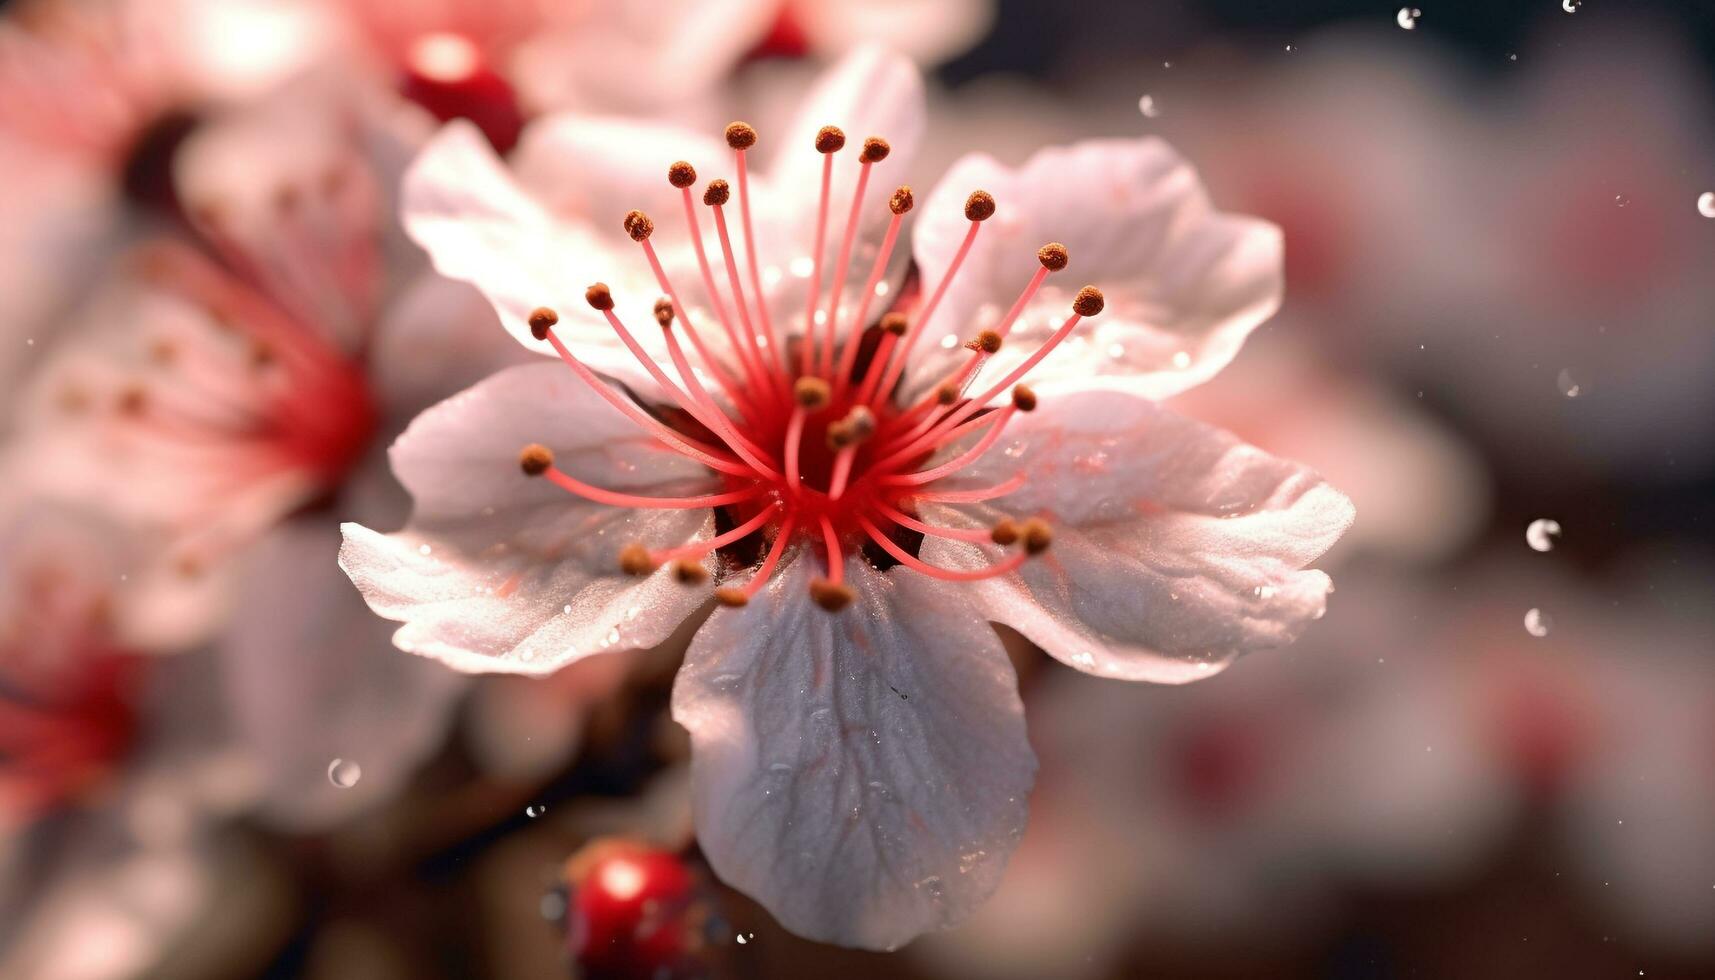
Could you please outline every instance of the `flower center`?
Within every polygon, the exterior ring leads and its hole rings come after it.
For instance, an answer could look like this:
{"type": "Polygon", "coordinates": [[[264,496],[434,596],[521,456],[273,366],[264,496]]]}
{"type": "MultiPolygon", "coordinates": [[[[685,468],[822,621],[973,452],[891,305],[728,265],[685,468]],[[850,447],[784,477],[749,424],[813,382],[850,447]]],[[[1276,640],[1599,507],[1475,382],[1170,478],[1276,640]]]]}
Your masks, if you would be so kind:
{"type": "Polygon", "coordinates": [[[401,95],[423,107],[442,123],[456,118],[469,120],[479,128],[498,152],[504,154],[517,144],[524,120],[513,87],[491,66],[482,48],[466,35],[449,32],[433,32],[416,39],[406,52],[399,82],[401,95]]]}
{"type": "Polygon", "coordinates": [[[717,508],[717,534],[705,541],[663,549],[636,542],[621,553],[622,569],[644,575],[666,564],[686,584],[705,581],[709,554],[762,553],[761,564],[745,585],[717,590],[722,603],[742,606],[762,588],[794,539],[821,551],[827,575],[812,583],[812,598],[834,612],[855,598],[843,580],[844,554],[855,550],[945,580],[972,580],[1010,573],[1048,547],[1052,534],[1042,520],[1004,521],[992,528],[954,528],[926,524],[915,512],[920,501],[973,502],[1008,495],[1023,485],[1022,476],[987,488],[947,490],[937,488],[989,451],[1015,414],[1034,410],[1037,398],[1020,381],[1086,318],[1102,310],[1101,291],[1087,286],[1077,294],[1071,314],[1046,342],[993,384],[973,394],[969,388],[1048,276],[1069,264],[1066,247],[1052,242],[1038,250],[1039,267],[1005,317],[967,343],[968,356],[926,393],[912,400],[902,380],[908,357],[964,263],[984,222],[996,212],[995,198],[980,189],[969,196],[964,207],[969,229],[938,284],[912,316],[892,311],[866,330],[868,311],[914,197],[903,185],[887,200],[892,220],[854,304],[841,304],[870,171],[890,153],[885,140],[867,139],[859,155],[860,168],[834,263],[825,269],[832,170],[846,137],[836,127],[823,127],[814,143],[824,160],[806,307],[782,345],[759,276],[749,204],[746,152],[758,139],[750,125],[734,122],[725,133],[734,155],[739,216],[744,233],[743,277],[725,212],[734,188],[718,178],[707,186],[701,200],[711,211],[721,254],[706,255],[691,189],[697,174],[685,161],[669,167],[669,182],[680,190],[714,324],[682,322],[678,295],[651,243],[655,223],[641,211],[628,212],[622,225],[642,250],[665,296],[654,307],[670,364],[657,364],[617,315],[609,286],[597,282],[585,296],[689,423],[671,426],[597,377],[556,334],[557,312],[539,307],[529,325],[585,383],[666,447],[706,466],[720,480],[721,491],[678,498],[649,497],[592,487],[555,468],[548,448],[532,444],[519,457],[525,475],[546,477],[575,495],[619,507],[717,508]],[[925,564],[913,552],[926,534],[1015,551],[978,570],[952,569],[925,564]],[[720,329],[732,354],[730,360],[718,357],[702,331],[720,329]],[[717,262],[725,270],[725,297],[713,271],[717,262]],[[845,337],[838,329],[850,306],[845,337]],[[1010,391],[1010,403],[990,407],[1010,391]]]}

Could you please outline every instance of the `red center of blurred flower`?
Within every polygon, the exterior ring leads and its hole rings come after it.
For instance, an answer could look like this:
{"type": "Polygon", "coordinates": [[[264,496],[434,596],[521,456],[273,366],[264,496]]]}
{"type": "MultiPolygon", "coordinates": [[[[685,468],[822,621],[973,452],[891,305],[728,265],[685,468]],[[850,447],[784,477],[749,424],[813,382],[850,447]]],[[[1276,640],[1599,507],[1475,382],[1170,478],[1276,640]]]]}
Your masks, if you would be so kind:
{"type": "Polygon", "coordinates": [[[684,975],[703,939],[701,927],[705,912],[698,900],[695,877],[675,854],[630,842],[609,840],[594,843],[567,862],[566,876],[570,892],[568,911],[568,949],[584,976],[611,978],[648,978],[684,975]]]}
{"type": "Polygon", "coordinates": [[[478,127],[498,152],[505,153],[516,144],[525,121],[512,86],[491,67],[487,56],[475,42],[459,33],[439,32],[420,36],[406,51],[400,85],[401,94],[430,112],[437,120],[467,119],[478,127]]]}

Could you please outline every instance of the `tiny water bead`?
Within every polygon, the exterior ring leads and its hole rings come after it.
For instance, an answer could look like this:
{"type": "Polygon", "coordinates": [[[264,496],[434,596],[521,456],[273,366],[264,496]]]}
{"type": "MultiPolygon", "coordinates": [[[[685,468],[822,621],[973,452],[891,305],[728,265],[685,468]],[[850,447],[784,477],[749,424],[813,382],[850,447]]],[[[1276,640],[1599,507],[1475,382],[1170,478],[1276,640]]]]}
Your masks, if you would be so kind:
{"type": "Polygon", "coordinates": [[[1715,218],[1715,191],[1705,191],[1697,198],[1697,210],[1704,218],[1715,218]]]}
{"type": "Polygon", "coordinates": [[[1564,12],[1569,13],[1574,13],[1578,11],[1582,5],[1582,0],[1562,0],[1561,6],[1564,12]]]}
{"type": "Polygon", "coordinates": [[[545,805],[537,804],[526,806],[525,812],[526,816],[533,819],[538,818],[544,815],[547,809],[545,805]]]}
{"type": "Polygon", "coordinates": [[[335,786],[342,789],[348,789],[354,787],[361,778],[362,772],[361,767],[356,761],[340,758],[336,758],[330,763],[327,771],[330,782],[335,786]]]}
{"type": "Polygon", "coordinates": [[[1152,95],[1144,94],[1139,98],[1139,111],[1147,118],[1158,118],[1160,114],[1160,110],[1155,101],[1152,95]]]}
{"type": "Polygon", "coordinates": [[[1552,618],[1537,607],[1533,607],[1526,612],[1524,619],[1524,625],[1526,630],[1531,636],[1539,638],[1546,637],[1552,628],[1552,618]]]}
{"type": "Polygon", "coordinates": [[[1569,399],[1578,398],[1583,392],[1582,386],[1573,375],[1569,368],[1563,368],[1558,372],[1556,382],[1558,389],[1563,396],[1569,399]]]}
{"type": "Polygon", "coordinates": [[[1400,27],[1407,30],[1414,30],[1421,15],[1421,10],[1417,8],[1403,7],[1397,12],[1396,21],[1400,27]]]}
{"type": "Polygon", "coordinates": [[[1527,527],[1525,536],[1528,544],[1534,551],[1547,553],[1552,550],[1562,533],[1561,525],[1553,519],[1540,518],[1531,522],[1527,527]]]}

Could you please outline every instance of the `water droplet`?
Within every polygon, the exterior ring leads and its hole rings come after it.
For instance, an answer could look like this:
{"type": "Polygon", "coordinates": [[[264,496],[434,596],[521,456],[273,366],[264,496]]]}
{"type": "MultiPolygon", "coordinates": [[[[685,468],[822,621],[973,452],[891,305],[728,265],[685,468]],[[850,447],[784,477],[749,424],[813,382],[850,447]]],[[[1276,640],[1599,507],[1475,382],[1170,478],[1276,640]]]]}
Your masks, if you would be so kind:
{"type": "Polygon", "coordinates": [[[545,805],[537,804],[526,806],[525,812],[526,816],[532,819],[540,817],[547,811],[545,805]]]}
{"type": "Polygon", "coordinates": [[[1707,218],[1715,218],[1715,191],[1706,191],[1699,195],[1697,202],[1697,208],[1700,214],[1707,218]]]}
{"type": "Polygon", "coordinates": [[[418,550],[420,555],[427,556],[431,554],[432,549],[430,545],[426,544],[420,545],[418,550]]]}
{"type": "Polygon", "coordinates": [[[330,764],[327,771],[330,782],[338,788],[346,789],[355,786],[361,778],[362,771],[359,764],[351,760],[336,758],[330,764]]]}
{"type": "Polygon", "coordinates": [[[1107,349],[1107,354],[1111,359],[1118,360],[1124,357],[1125,353],[1125,347],[1118,343],[1111,343],[1107,349]]]}
{"type": "Polygon", "coordinates": [[[874,292],[875,296],[880,297],[886,296],[890,291],[890,285],[885,281],[879,281],[874,288],[874,292]]]}
{"type": "Polygon", "coordinates": [[[1525,537],[1530,547],[1537,552],[1547,552],[1552,550],[1562,533],[1561,525],[1553,519],[1540,518],[1533,521],[1527,526],[1525,537]]]}
{"type": "Polygon", "coordinates": [[[1164,61],[1163,64],[1164,69],[1169,69],[1173,66],[1171,61],[1164,61]]]}
{"type": "Polygon", "coordinates": [[[603,646],[611,646],[620,642],[620,632],[618,628],[614,627],[608,632],[603,641],[603,646]]]}
{"type": "Polygon", "coordinates": [[[770,771],[777,772],[788,772],[793,768],[788,764],[780,762],[776,762],[769,766],[770,771]]]}
{"type": "Polygon", "coordinates": [[[1540,638],[1548,635],[1552,627],[1552,618],[1538,608],[1533,607],[1525,613],[1524,621],[1525,629],[1531,636],[1540,638]]]}
{"type": "Polygon", "coordinates": [[[1284,48],[1286,52],[1290,53],[1294,51],[1294,47],[1291,43],[1287,43],[1284,48]]]}
{"type": "Polygon", "coordinates": [[[738,933],[736,936],[736,942],[742,945],[747,943],[755,938],[754,934],[738,933]]]}
{"type": "Polygon", "coordinates": [[[1095,665],[1095,660],[1092,654],[1086,650],[1073,655],[1072,660],[1075,665],[1085,667],[1091,667],[1095,665]]]}
{"type": "Polygon", "coordinates": [[[1582,386],[1574,377],[1569,368],[1563,368],[1558,373],[1556,381],[1559,391],[1567,398],[1578,398],[1582,393],[1582,386]]]}
{"type": "Polygon", "coordinates": [[[1158,118],[1160,111],[1154,100],[1152,95],[1144,94],[1139,101],[1139,108],[1142,114],[1147,118],[1158,118]]]}
{"type": "Polygon", "coordinates": [[[1177,351],[1172,358],[1172,364],[1174,368],[1181,370],[1187,369],[1191,364],[1192,359],[1190,354],[1185,351],[1177,351]]]}
{"type": "Polygon", "coordinates": [[[569,615],[572,611],[572,607],[569,603],[562,606],[562,613],[569,615]]]}
{"type": "Polygon", "coordinates": [[[1508,57],[1509,61],[1516,62],[1518,59],[1518,55],[1515,53],[1509,53],[1508,57]]]}
{"type": "Polygon", "coordinates": [[[1407,30],[1414,30],[1421,15],[1420,9],[1403,7],[1397,12],[1396,21],[1400,27],[1407,30]]]}
{"type": "Polygon", "coordinates": [[[1575,13],[1582,6],[1582,0],[1562,0],[1562,9],[1567,13],[1575,13]]]}
{"type": "Polygon", "coordinates": [[[814,260],[808,256],[800,256],[792,260],[789,264],[789,270],[792,275],[799,278],[808,278],[814,270],[814,260]]]}
{"type": "Polygon", "coordinates": [[[1617,206],[1622,208],[1627,206],[1630,202],[1629,197],[1624,194],[1616,194],[1614,199],[1617,206]]]}

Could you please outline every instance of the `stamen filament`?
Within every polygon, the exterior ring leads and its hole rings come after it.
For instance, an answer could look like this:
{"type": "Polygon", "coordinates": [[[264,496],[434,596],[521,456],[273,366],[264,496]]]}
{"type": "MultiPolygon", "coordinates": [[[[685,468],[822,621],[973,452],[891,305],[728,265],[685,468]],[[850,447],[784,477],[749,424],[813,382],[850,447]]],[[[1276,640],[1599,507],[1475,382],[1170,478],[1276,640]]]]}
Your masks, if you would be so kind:
{"type": "Polygon", "coordinates": [[[677,559],[698,557],[740,540],[759,528],[772,518],[778,508],[778,504],[764,508],[748,521],[724,533],[701,542],[696,542],[675,548],[649,551],[649,558],[656,564],[664,564],[677,559]]]}
{"type": "Polygon", "coordinates": [[[755,574],[741,590],[747,599],[755,596],[766,584],[780,560],[796,526],[796,516],[789,514],[784,520],[762,564],[755,574]]]}
{"type": "MultiPolygon", "coordinates": [[[[869,275],[861,292],[853,323],[853,335],[843,349],[838,369],[835,373],[836,401],[842,396],[850,383],[850,377],[854,367],[868,310],[881,277],[884,273],[903,221],[903,213],[893,215],[869,275]]],[[[884,361],[897,337],[889,333],[882,338],[882,346],[877,348],[876,358],[884,361]]],[[[868,403],[868,397],[859,397],[859,402],[868,403]]]]}
{"type": "Polygon", "coordinates": [[[742,387],[720,361],[706,346],[694,326],[690,322],[688,308],[684,306],[660,262],[650,240],[646,238],[639,242],[649,262],[660,287],[670,300],[676,313],[684,320],[688,334],[699,355],[729,398],[746,416],[754,416],[755,409],[742,387]]]}
{"type": "Polygon", "coordinates": [[[903,512],[879,499],[870,502],[882,516],[897,524],[929,535],[977,543],[992,543],[991,530],[982,528],[958,528],[942,527],[928,524],[903,512]]]}
{"type": "Polygon", "coordinates": [[[961,490],[928,490],[915,492],[910,495],[911,499],[951,503],[962,503],[977,502],[1004,497],[1022,488],[1028,479],[1022,472],[999,484],[984,488],[961,490]]]}
{"type": "Polygon", "coordinates": [[[1040,347],[1004,377],[981,394],[971,399],[950,414],[938,427],[942,431],[952,428],[981,409],[1004,390],[1022,378],[1039,363],[1072,332],[1083,316],[1075,311],[1040,347]]]}
{"type": "Polygon", "coordinates": [[[755,486],[742,490],[685,497],[653,497],[609,490],[584,483],[556,468],[549,468],[541,474],[551,482],[573,494],[606,505],[620,507],[679,510],[721,506],[751,499],[763,493],[765,487],[755,486]]]}
{"type": "Polygon", "coordinates": [[[837,535],[829,518],[822,514],[819,519],[823,535],[828,569],[826,578],[831,585],[840,585],[843,581],[844,563],[837,535]]]}
{"type": "MultiPolygon", "coordinates": [[[[781,475],[774,469],[766,451],[743,435],[714,401],[695,374],[675,336],[674,331],[669,327],[663,329],[663,337],[675,368],[691,391],[691,395],[714,424],[710,426],[738,456],[769,480],[778,481],[781,475]]],[[[693,411],[695,417],[703,418],[693,411]]]]}
{"type": "Polygon", "coordinates": [[[968,231],[949,266],[927,303],[895,350],[894,355],[875,397],[885,397],[886,392],[890,391],[903,371],[910,351],[925,329],[969,253],[983,221],[972,220],[968,231]]]}
{"type": "Polygon", "coordinates": [[[803,405],[795,405],[786,432],[783,452],[787,486],[794,494],[801,489],[800,452],[804,426],[808,411],[803,405]]]}
{"type": "MultiPolygon", "coordinates": [[[[714,205],[713,209],[719,239],[721,243],[728,278],[743,329],[743,338],[767,386],[783,397],[784,392],[778,371],[762,353],[743,289],[740,283],[739,273],[722,205],[714,205]]],[[[762,295],[759,290],[756,295],[759,309],[766,309],[767,303],[762,301],[762,295]]]]}
{"type": "MultiPolygon", "coordinates": [[[[953,430],[946,439],[940,441],[944,443],[964,434],[968,429],[987,424],[989,429],[978,443],[966,452],[945,463],[931,469],[907,474],[888,474],[880,477],[880,482],[892,485],[912,485],[928,483],[964,468],[988,451],[998,439],[1005,424],[1017,410],[1012,405],[974,421],[968,426],[953,430]]],[[[916,455],[912,447],[895,455],[916,455]]]]}
{"type": "Polygon", "coordinates": [[[949,569],[931,565],[911,555],[892,541],[865,517],[860,514],[857,519],[872,540],[905,566],[926,575],[946,581],[976,581],[1008,574],[1020,568],[1029,556],[1025,552],[1019,551],[1002,561],[984,568],[971,570],[949,569]]]}
{"type": "MultiPolygon", "coordinates": [[[[824,375],[832,376],[834,368],[834,350],[836,345],[838,312],[841,297],[848,271],[862,203],[873,164],[867,159],[862,162],[839,251],[836,259],[831,291],[826,312],[826,340],[821,352],[821,368],[824,375]]],[[[861,320],[856,322],[856,327],[861,328],[861,320]]]]}
{"type": "Polygon", "coordinates": [[[818,302],[821,283],[823,255],[828,214],[834,153],[824,153],[817,215],[812,256],[812,275],[808,294],[804,325],[800,348],[800,375],[807,376],[813,374],[815,325],[814,316],[818,302]]]}
{"type": "Polygon", "coordinates": [[[828,495],[831,500],[840,500],[847,486],[854,458],[858,447],[854,445],[841,449],[836,456],[830,480],[828,495]]]}
{"type": "Polygon", "coordinates": [[[770,377],[779,377],[783,363],[784,352],[780,349],[767,304],[761,299],[764,295],[761,284],[756,249],[756,241],[749,204],[746,153],[744,149],[736,149],[736,184],[745,239],[747,261],[752,290],[757,299],[758,310],[767,341],[771,361],[767,361],[770,377]]]}
{"type": "MultiPolygon", "coordinates": [[[[762,365],[753,359],[749,347],[742,342],[737,329],[716,286],[701,234],[690,189],[689,185],[681,190],[691,237],[704,285],[717,320],[721,325],[746,376],[761,394],[767,387],[762,375],[766,373],[762,365]]],[[[675,299],[676,308],[682,308],[675,299]]]]}

